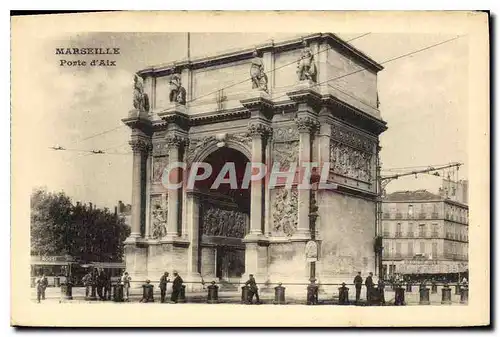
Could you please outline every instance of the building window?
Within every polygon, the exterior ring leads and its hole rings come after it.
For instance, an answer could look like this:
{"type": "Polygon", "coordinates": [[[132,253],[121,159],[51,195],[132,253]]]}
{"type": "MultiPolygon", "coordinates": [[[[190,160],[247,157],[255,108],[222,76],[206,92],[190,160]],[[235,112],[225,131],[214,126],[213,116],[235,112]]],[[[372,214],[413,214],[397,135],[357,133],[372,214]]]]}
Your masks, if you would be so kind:
{"type": "Polygon", "coordinates": [[[401,243],[397,242],[396,245],[396,257],[401,257],[401,243]]]}
{"type": "Polygon", "coordinates": [[[409,218],[413,218],[413,205],[408,205],[408,216],[409,218]]]}
{"type": "Polygon", "coordinates": [[[414,236],[413,229],[413,223],[409,223],[408,226],[408,231],[407,235],[408,237],[412,237],[414,236]]]}
{"type": "Polygon", "coordinates": [[[425,224],[420,224],[419,227],[419,237],[425,237],[425,224]]]}
{"type": "Polygon", "coordinates": [[[437,243],[432,243],[432,256],[435,260],[438,256],[437,248],[437,243]]]}
{"type": "Polygon", "coordinates": [[[394,236],[399,237],[403,236],[402,235],[401,228],[401,223],[397,223],[396,231],[396,235],[394,236]]]}
{"type": "Polygon", "coordinates": [[[420,253],[421,255],[425,255],[425,242],[420,242],[420,253]]]}
{"type": "Polygon", "coordinates": [[[433,205],[433,210],[432,217],[433,219],[437,219],[439,217],[438,210],[438,205],[436,204],[433,205]]]}
{"type": "Polygon", "coordinates": [[[438,224],[432,224],[432,236],[433,238],[437,238],[438,236],[438,224]]]}
{"type": "Polygon", "coordinates": [[[408,257],[412,257],[414,256],[413,245],[413,241],[409,241],[408,244],[408,257]]]}

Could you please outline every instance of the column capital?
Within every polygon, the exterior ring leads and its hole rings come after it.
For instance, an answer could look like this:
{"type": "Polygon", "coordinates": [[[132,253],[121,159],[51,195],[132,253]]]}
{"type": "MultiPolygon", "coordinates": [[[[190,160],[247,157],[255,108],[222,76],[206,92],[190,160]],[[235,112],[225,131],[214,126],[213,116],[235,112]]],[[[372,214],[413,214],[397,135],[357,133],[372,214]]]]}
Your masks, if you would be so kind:
{"type": "Polygon", "coordinates": [[[188,141],[188,138],[184,136],[175,134],[173,135],[168,135],[165,137],[166,143],[166,147],[169,148],[178,148],[182,146],[187,145],[188,141]]]}
{"type": "Polygon", "coordinates": [[[316,118],[309,116],[300,116],[295,119],[299,132],[303,133],[304,132],[310,133],[315,131],[319,129],[320,124],[318,120],[316,118]]]}
{"type": "Polygon", "coordinates": [[[136,139],[132,139],[129,143],[132,149],[133,153],[148,153],[151,149],[152,151],[152,145],[150,141],[146,139],[143,139],[140,138],[136,139]]]}
{"type": "Polygon", "coordinates": [[[254,121],[249,123],[248,128],[248,132],[250,136],[255,137],[257,136],[266,138],[272,135],[272,127],[264,123],[256,121],[254,121]]]}

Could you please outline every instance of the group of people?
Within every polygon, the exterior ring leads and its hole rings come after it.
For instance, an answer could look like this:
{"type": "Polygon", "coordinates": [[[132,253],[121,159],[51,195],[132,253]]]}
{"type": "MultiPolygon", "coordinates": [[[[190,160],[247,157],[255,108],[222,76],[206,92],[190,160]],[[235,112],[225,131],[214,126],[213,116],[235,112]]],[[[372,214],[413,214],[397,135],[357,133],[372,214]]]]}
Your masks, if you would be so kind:
{"type": "MultiPolygon", "coordinates": [[[[177,303],[182,290],[183,280],[180,276],[177,271],[173,271],[174,278],[172,282],[172,286],[171,301],[177,303]]],[[[159,283],[160,293],[160,297],[161,303],[165,303],[165,301],[167,290],[167,285],[170,281],[168,272],[165,272],[161,277],[159,283]]]]}
{"type": "Polygon", "coordinates": [[[111,299],[111,278],[109,274],[105,270],[101,269],[94,268],[94,269],[90,271],[82,278],[82,282],[86,289],[86,298],[93,294],[90,293],[92,287],[96,287],[97,294],[101,300],[111,299]]]}
{"type": "MultiPolygon", "coordinates": [[[[365,280],[366,292],[366,299],[368,303],[370,303],[374,294],[375,284],[373,280],[373,274],[371,271],[365,280]]],[[[363,279],[359,271],[353,282],[355,286],[356,292],[356,303],[360,302],[360,296],[363,283],[363,279]]],[[[384,289],[384,284],[382,279],[379,279],[377,286],[377,289],[382,290],[384,289]]],[[[379,295],[383,297],[380,300],[385,303],[383,296],[384,295],[383,291],[379,291],[379,295]]]]}

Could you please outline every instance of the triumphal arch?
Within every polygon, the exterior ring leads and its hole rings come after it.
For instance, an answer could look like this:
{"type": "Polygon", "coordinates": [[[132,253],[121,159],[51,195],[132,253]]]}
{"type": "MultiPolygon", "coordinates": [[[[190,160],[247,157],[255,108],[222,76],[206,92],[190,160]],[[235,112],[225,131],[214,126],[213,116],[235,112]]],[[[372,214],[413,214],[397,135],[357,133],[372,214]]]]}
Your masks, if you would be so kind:
{"type": "MultiPolygon", "coordinates": [[[[253,273],[258,282],[308,282],[312,276],[321,284],[344,281],[351,282],[357,271],[366,274],[377,269],[375,249],[376,235],[376,212],[379,136],[386,128],[378,109],[377,74],[383,67],[334,34],[319,33],[284,41],[276,41],[233,52],[198,59],[182,60],[171,64],[152,67],[138,71],[134,79],[133,109],[123,121],[132,131],[130,143],[133,151],[133,172],[131,234],[125,243],[126,267],[134,280],[158,280],[163,272],[177,270],[186,282],[215,281],[233,283],[253,273]],[[302,163],[319,163],[309,174],[312,188],[298,188],[305,176],[302,163]],[[291,184],[285,176],[271,184],[270,171],[276,162],[280,172],[292,172],[291,184]],[[214,184],[222,169],[235,176],[236,184],[214,184]],[[267,171],[260,179],[254,163],[262,163],[267,171]],[[190,187],[186,182],[193,172],[200,177],[190,187]],[[248,166],[257,179],[245,182],[248,166]],[[209,164],[213,172],[204,172],[199,163],[209,164]],[[179,187],[167,189],[166,182],[179,187]],[[172,169],[171,163],[182,164],[172,169]],[[233,163],[229,171],[225,163],[233,163]]],[[[188,283],[188,288],[202,287],[196,283],[188,283]]]]}

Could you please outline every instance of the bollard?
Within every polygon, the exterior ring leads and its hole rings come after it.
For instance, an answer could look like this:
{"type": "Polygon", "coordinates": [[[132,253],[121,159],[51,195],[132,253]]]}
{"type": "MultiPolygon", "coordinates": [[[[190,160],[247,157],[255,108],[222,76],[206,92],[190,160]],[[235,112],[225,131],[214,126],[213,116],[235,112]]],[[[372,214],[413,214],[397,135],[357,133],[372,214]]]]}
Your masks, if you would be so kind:
{"type": "Polygon", "coordinates": [[[185,291],[186,287],[185,285],[182,285],[179,295],[178,299],[178,303],[186,303],[185,291]]]}
{"type": "Polygon", "coordinates": [[[379,300],[379,305],[384,305],[385,303],[385,294],[384,290],[385,286],[383,284],[379,284],[377,288],[378,292],[379,300]]]}
{"type": "Polygon", "coordinates": [[[241,291],[242,289],[241,302],[242,303],[248,303],[248,297],[249,299],[248,292],[248,288],[245,284],[245,286],[242,286],[241,291]]]}
{"type": "Polygon", "coordinates": [[[87,299],[91,301],[97,300],[97,297],[96,292],[97,288],[95,284],[92,284],[91,287],[91,293],[89,298],[87,299]]]}
{"type": "Polygon", "coordinates": [[[458,282],[455,286],[455,295],[459,295],[460,293],[460,285],[458,282]]]}
{"type": "Polygon", "coordinates": [[[318,285],[315,284],[316,279],[312,279],[310,280],[311,284],[307,286],[307,305],[317,305],[318,303],[318,285]]]}
{"type": "Polygon", "coordinates": [[[62,298],[66,300],[71,300],[73,299],[72,294],[72,284],[69,282],[68,282],[61,285],[61,298],[62,298]]]}
{"type": "Polygon", "coordinates": [[[466,285],[464,285],[461,289],[460,299],[460,303],[463,304],[468,304],[468,286],[466,285]]]}
{"type": "Polygon", "coordinates": [[[54,287],[59,287],[61,286],[60,277],[54,277],[54,287]]]}
{"type": "Polygon", "coordinates": [[[446,282],[442,289],[442,299],[441,304],[446,304],[450,305],[452,304],[451,299],[451,289],[447,283],[446,282]]]}
{"type": "Polygon", "coordinates": [[[339,304],[342,305],[348,305],[349,303],[349,298],[348,300],[349,292],[349,288],[345,286],[345,284],[343,281],[342,286],[343,287],[338,288],[339,290],[339,304]]]}
{"type": "Polygon", "coordinates": [[[123,302],[124,300],[123,284],[115,284],[113,287],[114,296],[113,299],[114,302],[123,302]]]}
{"type": "Polygon", "coordinates": [[[208,292],[207,303],[214,304],[218,303],[218,288],[219,288],[215,283],[215,281],[212,281],[210,285],[206,288],[208,288],[208,292]]]}
{"type": "Polygon", "coordinates": [[[412,292],[412,286],[411,282],[407,282],[406,285],[406,292],[412,292]]]}
{"type": "Polygon", "coordinates": [[[152,302],[154,302],[154,298],[153,293],[154,287],[151,283],[150,285],[150,280],[148,280],[145,282],[147,283],[142,285],[143,289],[143,297],[141,300],[141,302],[147,303],[152,302]]]}
{"type": "Polygon", "coordinates": [[[430,304],[429,297],[429,288],[427,288],[425,284],[421,284],[419,291],[420,295],[419,305],[428,305],[430,304]]]}
{"type": "Polygon", "coordinates": [[[274,288],[275,290],[275,298],[273,303],[276,304],[280,305],[282,304],[286,304],[285,297],[285,290],[286,288],[282,286],[282,283],[280,283],[274,288]]]}
{"type": "Polygon", "coordinates": [[[437,285],[434,281],[431,285],[431,294],[436,294],[438,290],[437,285]]]}
{"type": "Polygon", "coordinates": [[[399,306],[406,305],[405,300],[405,290],[403,287],[399,286],[398,285],[395,289],[395,300],[394,304],[397,306],[399,306]]]}

